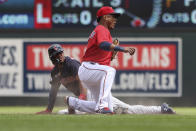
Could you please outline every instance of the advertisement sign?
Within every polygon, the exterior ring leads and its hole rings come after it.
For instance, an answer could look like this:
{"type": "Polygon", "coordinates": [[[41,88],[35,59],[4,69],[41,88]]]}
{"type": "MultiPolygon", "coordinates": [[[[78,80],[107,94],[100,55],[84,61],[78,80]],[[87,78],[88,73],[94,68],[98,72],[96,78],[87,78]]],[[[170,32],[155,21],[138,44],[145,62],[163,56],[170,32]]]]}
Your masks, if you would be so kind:
{"type": "Polygon", "coordinates": [[[181,39],[159,39],[153,38],[155,39],[142,39],[124,42],[121,42],[122,47],[123,46],[136,48],[136,53],[132,56],[125,54],[119,53],[118,58],[111,64],[117,68],[116,78],[115,79],[115,83],[112,89],[114,95],[125,96],[155,96],[159,97],[161,96],[180,97],[182,94],[182,46],[181,39]]]}
{"type": "Polygon", "coordinates": [[[4,14],[0,13],[0,28],[34,28],[34,18],[32,14],[13,14],[15,13],[9,14],[4,14]]]}
{"type": "MultiPolygon", "coordinates": [[[[137,96],[176,97],[180,97],[182,94],[182,46],[181,39],[170,38],[152,38],[144,39],[140,38],[136,39],[129,39],[123,38],[119,40],[122,47],[133,47],[136,49],[136,53],[132,56],[124,53],[118,53],[117,58],[110,65],[117,69],[115,80],[112,89],[113,95],[118,96],[137,96]]],[[[87,42],[83,40],[79,42],[71,40],[73,41],[62,41],[56,42],[49,41],[45,42],[41,41],[25,41],[24,44],[24,93],[30,93],[34,94],[39,93],[47,93],[49,90],[50,84],[50,72],[53,66],[49,59],[47,50],[49,46],[53,43],[61,44],[64,49],[65,56],[69,56],[76,59],[80,61],[86,49],[87,42]]]]}
{"type": "Polygon", "coordinates": [[[22,47],[22,40],[16,40],[18,39],[11,40],[5,39],[1,39],[0,44],[0,95],[3,96],[9,96],[22,95],[23,81],[22,82],[23,76],[22,77],[23,72],[23,66],[22,47]]]}

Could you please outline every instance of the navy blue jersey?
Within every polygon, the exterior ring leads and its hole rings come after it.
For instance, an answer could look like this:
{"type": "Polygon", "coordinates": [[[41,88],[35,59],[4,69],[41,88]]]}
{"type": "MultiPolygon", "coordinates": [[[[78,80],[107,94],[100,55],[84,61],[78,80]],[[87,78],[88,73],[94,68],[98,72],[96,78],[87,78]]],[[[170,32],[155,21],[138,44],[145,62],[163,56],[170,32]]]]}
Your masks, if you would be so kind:
{"type": "Polygon", "coordinates": [[[51,79],[52,77],[51,85],[51,89],[49,95],[49,100],[48,107],[47,109],[51,110],[53,109],[57,94],[57,92],[61,84],[75,95],[78,96],[80,95],[80,82],[77,76],[79,67],[81,66],[80,62],[74,59],[69,58],[71,57],[66,56],[64,61],[60,69],[58,66],[56,66],[54,67],[51,72],[51,79]]]}
{"type": "Polygon", "coordinates": [[[72,92],[77,96],[81,95],[80,94],[79,84],[79,80],[77,78],[78,70],[81,64],[80,63],[80,62],[74,59],[69,58],[71,57],[66,56],[61,68],[60,68],[57,66],[54,67],[51,72],[52,81],[51,82],[52,86],[59,87],[61,84],[65,86],[68,90],[72,92]]]}
{"type": "Polygon", "coordinates": [[[74,59],[69,58],[71,57],[66,56],[64,61],[63,64],[62,68],[60,69],[56,66],[52,69],[51,73],[52,81],[58,79],[72,76],[74,77],[78,74],[78,70],[81,64],[80,63],[80,62],[74,59]]]}

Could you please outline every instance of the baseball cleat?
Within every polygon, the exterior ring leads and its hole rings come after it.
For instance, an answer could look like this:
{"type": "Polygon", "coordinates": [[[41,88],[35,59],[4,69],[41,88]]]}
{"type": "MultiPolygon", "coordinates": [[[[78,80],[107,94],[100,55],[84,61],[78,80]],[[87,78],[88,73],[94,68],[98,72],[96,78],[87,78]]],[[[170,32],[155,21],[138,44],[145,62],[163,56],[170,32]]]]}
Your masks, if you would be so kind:
{"type": "Polygon", "coordinates": [[[169,106],[167,103],[163,103],[161,106],[161,112],[164,114],[176,114],[176,112],[170,107],[169,106]]]}
{"type": "Polygon", "coordinates": [[[100,108],[97,112],[96,110],[96,113],[105,114],[114,114],[114,112],[112,112],[109,108],[105,107],[101,109],[100,108]]]}
{"type": "Polygon", "coordinates": [[[75,114],[75,110],[69,106],[69,96],[66,96],[64,99],[64,103],[67,104],[68,108],[68,114],[75,114]]]}
{"type": "Polygon", "coordinates": [[[68,107],[69,105],[69,96],[65,96],[64,101],[65,105],[66,103],[68,107]]]}

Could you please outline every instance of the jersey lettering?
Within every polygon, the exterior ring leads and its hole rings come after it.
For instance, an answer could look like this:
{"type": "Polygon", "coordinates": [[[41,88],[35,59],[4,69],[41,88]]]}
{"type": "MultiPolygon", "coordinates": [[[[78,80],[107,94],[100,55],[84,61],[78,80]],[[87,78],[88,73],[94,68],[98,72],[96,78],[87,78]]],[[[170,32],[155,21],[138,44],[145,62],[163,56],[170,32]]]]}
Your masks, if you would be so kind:
{"type": "Polygon", "coordinates": [[[94,30],[90,35],[89,38],[90,39],[92,39],[96,33],[94,30]]]}

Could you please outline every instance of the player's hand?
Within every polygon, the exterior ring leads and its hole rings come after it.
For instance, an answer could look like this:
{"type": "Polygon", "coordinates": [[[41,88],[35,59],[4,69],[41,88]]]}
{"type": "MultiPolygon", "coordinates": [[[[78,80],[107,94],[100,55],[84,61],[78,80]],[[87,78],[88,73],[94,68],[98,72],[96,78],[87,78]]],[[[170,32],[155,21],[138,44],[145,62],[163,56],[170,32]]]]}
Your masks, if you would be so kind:
{"type": "Polygon", "coordinates": [[[35,113],[38,114],[51,114],[53,112],[47,109],[46,110],[35,113]]]}
{"type": "Polygon", "coordinates": [[[135,48],[125,47],[125,53],[130,53],[128,54],[133,55],[135,52],[135,48]]]}

